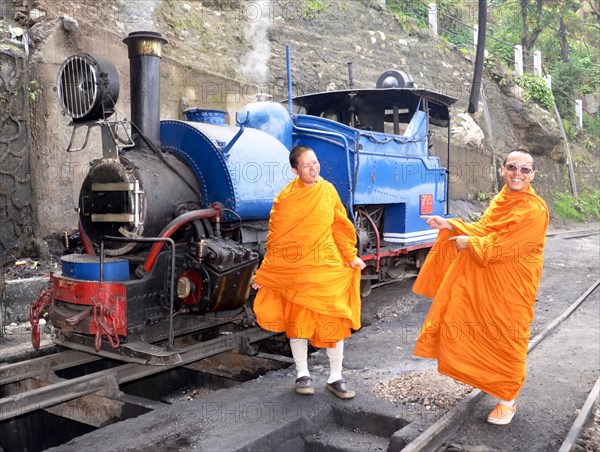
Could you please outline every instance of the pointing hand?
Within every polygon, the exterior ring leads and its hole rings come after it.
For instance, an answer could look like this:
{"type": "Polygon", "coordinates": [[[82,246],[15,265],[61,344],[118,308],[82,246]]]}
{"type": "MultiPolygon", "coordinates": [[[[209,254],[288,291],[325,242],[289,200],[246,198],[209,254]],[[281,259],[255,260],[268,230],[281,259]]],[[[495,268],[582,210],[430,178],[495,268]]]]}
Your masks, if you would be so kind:
{"type": "Polygon", "coordinates": [[[421,218],[425,219],[428,226],[432,228],[433,229],[447,229],[452,230],[452,226],[450,225],[446,219],[440,216],[433,216],[423,215],[425,216],[421,216],[421,218]]]}

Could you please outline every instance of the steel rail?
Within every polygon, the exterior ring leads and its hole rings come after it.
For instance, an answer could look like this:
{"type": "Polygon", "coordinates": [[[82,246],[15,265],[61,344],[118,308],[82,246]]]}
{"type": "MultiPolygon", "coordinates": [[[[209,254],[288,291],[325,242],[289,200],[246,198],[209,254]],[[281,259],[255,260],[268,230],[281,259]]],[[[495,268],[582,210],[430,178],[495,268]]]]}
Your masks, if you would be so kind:
{"type": "Polygon", "coordinates": [[[574,234],[573,237],[568,237],[570,238],[583,237],[589,235],[594,235],[600,233],[600,229],[583,229],[579,230],[568,231],[570,230],[548,232],[545,237],[551,237],[563,235],[574,234]]]}
{"type": "Polygon", "coordinates": [[[248,330],[233,333],[229,335],[190,346],[180,351],[182,359],[179,363],[162,366],[151,366],[134,363],[125,364],[114,368],[104,370],[72,379],[59,381],[46,386],[10,396],[0,399],[0,421],[65,402],[90,394],[102,391],[129,382],[140,379],[178,367],[243,346],[246,340],[251,343],[270,337],[276,334],[259,328],[253,328],[248,330]]]}
{"type": "MultiPolygon", "coordinates": [[[[425,450],[434,450],[438,447],[442,446],[444,442],[451,438],[461,425],[466,414],[470,412],[471,407],[482,398],[484,392],[478,389],[474,389],[459,403],[452,408],[443,416],[403,448],[401,452],[415,452],[425,450]]],[[[569,317],[581,304],[600,284],[600,280],[597,280],[574,302],[559,316],[540,333],[529,342],[528,353],[530,352],[554,330],[559,325],[569,317]]]]}
{"type": "Polygon", "coordinates": [[[596,231],[593,231],[585,233],[582,233],[584,232],[575,235],[562,237],[567,240],[569,239],[580,238],[589,236],[593,235],[597,235],[600,234],[600,230],[596,231]]]}
{"type": "Polygon", "coordinates": [[[61,352],[24,361],[0,366],[0,386],[29,378],[33,378],[47,374],[47,373],[96,361],[102,358],[78,351],[64,351],[61,352]]]}
{"type": "Polygon", "coordinates": [[[555,329],[559,325],[571,315],[579,306],[600,284],[600,280],[596,280],[588,289],[559,316],[552,322],[540,333],[529,341],[528,352],[532,350],[555,329]]]}
{"type": "Polygon", "coordinates": [[[583,406],[558,451],[559,452],[567,452],[571,451],[588,419],[593,411],[598,405],[598,398],[600,391],[600,378],[598,378],[593,388],[590,392],[583,406]]]}

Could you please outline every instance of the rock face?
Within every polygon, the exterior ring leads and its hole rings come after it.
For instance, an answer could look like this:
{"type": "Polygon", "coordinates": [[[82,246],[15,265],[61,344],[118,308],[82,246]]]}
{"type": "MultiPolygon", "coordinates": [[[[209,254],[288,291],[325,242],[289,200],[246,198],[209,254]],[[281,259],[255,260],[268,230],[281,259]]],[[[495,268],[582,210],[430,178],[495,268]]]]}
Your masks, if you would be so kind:
{"type": "MultiPolygon", "coordinates": [[[[228,111],[231,123],[244,104],[256,101],[259,94],[281,101],[287,97],[286,46],[290,48],[294,94],[344,88],[349,84],[349,61],[355,88],[372,87],[380,74],[389,69],[398,69],[411,74],[417,87],[430,89],[459,98],[453,108],[452,155],[449,163],[445,154],[446,129],[437,130],[432,152],[451,170],[450,195],[456,199],[474,199],[479,192],[492,193],[497,186],[497,167],[507,150],[517,147],[526,147],[535,154],[543,175],[536,177],[538,191],[548,198],[559,188],[568,187],[564,172],[557,163],[564,161],[564,150],[555,119],[539,107],[525,104],[512,94],[502,92],[492,80],[484,80],[488,122],[480,110],[475,116],[466,112],[473,69],[472,63],[445,41],[431,39],[426,30],[419,31],[408,17],[397,18],[386,10],[385,2],[364,0],[349,2],[333,0],[316,7],[308,2],[243,2],[236,0],[205,2],[117,2],[106,0],[94,2],[53,2],[41,0],[34,3],[38,12],[24,13],[26,2],[18,5],[24,25],[29,26],[31,80],[36,80],[41,95],[36,98],[32,112],[32,141],[23,147],[30,152],[31,166],[25,173],[33,181],[26,190],[33,190],[33,197],[25,192],[22,197],[33,202],[9,214],[15,226],[26,211],[30,218],[20,231],[11,231],[13,237],[26,232],[26,227],[34,226],[39,237],[75,228],[78,220],[75,210],[80,186],[90,161],[101,156],[99,130],[92,130],[89,145],[80,152],[65,152],[72,134],[67,118],[62,116],[54,91],[58,67],[66,57],[79,52],[100,53],[110,57],[120,74],[121,93],[116,112],[116,119],[129,118],[129,63],[123,39],[130,31],[143,30],[159,31],[170,42],[164,49],[161,77],[161,118],[182,118],[182,110],[189,107],[216,108],[228,111]]],[[[79,130],[74,139],[75,147],[83,142],[83,131],[79,130]]],[[[4,87],[9,85],[12,76],[3,72],[4,87]]],[[[11,176],[8,182],[25,179],[11,176]]],[[[12,239],[3,236],[2,241],[7,244],[12,239]]]]}
{"type": "Polygon", "coordinates": [[[455,122],[451,132],[453,138],[474,149],[481,149],[484,145],[485,135],[482,129],[475,121],[471,115],[465,112],[461,112],[454,117],[455,122]]]}
{"type": "Polygon", "coordinates": [[[517,135],[520,142],[527,144],[527,148],[532,154],[551,157],[560,162],[565,159],[565,154],[560,146],[562,139],[560,129],[555,116],[540,107],[536,104],[525,104],[513,90],[508,96],[503,97],[503,105],[510,121],[517,135]]]}

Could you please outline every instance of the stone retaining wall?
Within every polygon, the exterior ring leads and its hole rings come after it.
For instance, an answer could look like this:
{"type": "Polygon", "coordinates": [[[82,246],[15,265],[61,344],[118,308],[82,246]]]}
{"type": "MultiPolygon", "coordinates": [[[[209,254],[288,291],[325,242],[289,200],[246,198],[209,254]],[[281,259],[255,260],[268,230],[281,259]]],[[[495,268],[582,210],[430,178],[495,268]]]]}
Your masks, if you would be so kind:
{"type": "Polygon", "coordinates": [[[27,72],[27,58],[22,49],[2,40],[0,46],[0,242],[0,265],[19,256],[22,250],[30,246],[33,235],[34,220],[32,202],[32,181],[30,175],[30,156],[28,118],[30,101],[34,101],[36,94],[35,87],[29,82],[27,72]]]}

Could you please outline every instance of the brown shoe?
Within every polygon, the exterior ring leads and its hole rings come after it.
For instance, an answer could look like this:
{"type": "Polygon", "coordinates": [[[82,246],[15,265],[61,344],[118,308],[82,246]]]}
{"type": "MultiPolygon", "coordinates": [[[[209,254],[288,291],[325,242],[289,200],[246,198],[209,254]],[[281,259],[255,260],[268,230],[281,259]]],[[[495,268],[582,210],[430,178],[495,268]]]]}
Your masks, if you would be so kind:
{"type": "Polygon", "coordinates": [[[338,397],[342,399],[350,399],[356,396],[354,391],[347,389],[345,380],[341,379],[336,381],[332,383],[326,383],[326,389],[333,393],[338,397]]]}
{"type": "Polygon", "coordinates": [[[300,394],[304,394],[307,395],[314,394],[314,387],[312,387],[312,378],[308,376],[304,376],[295,380],[295,391],[300,394]]]}

